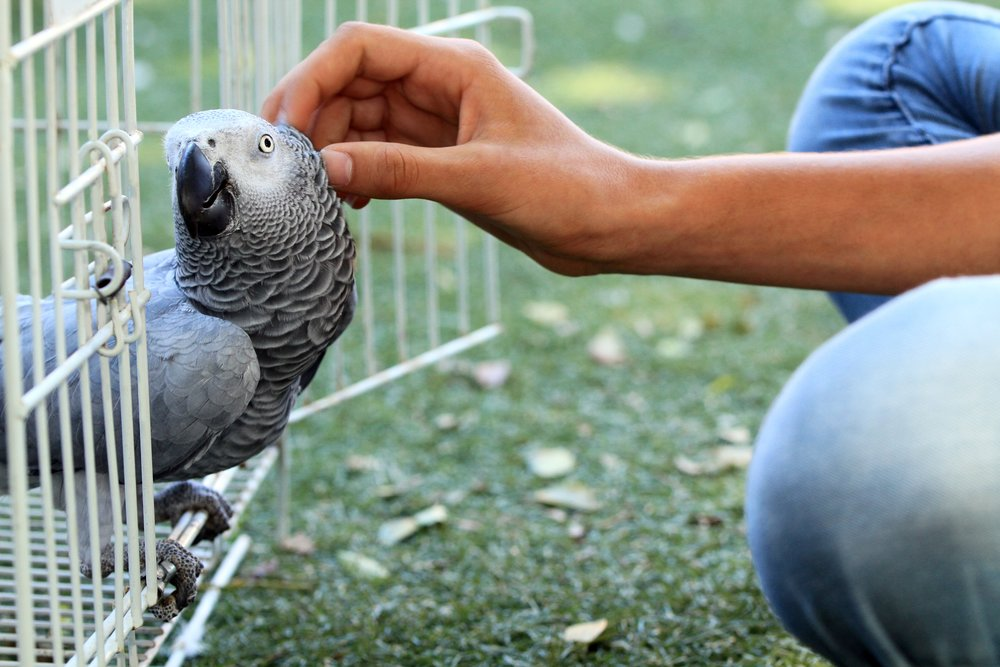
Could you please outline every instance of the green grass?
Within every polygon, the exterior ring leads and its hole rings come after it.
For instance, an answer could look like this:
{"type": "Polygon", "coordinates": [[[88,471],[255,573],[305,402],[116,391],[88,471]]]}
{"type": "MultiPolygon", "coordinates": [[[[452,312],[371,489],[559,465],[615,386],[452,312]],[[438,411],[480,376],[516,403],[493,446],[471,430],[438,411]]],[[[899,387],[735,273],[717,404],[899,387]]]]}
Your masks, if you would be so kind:
{"type": "MultiPolygon", "coordinates": [[[[742,472],[702,477],[684,476],[672,462],[678,454],[698,459],[719,442],[719,425],[736,424],[755,430],[786,378],[802,359],[841,325],[822,294],[651,277],[560,278],[506,249],[500,254],[504,336],[463,356],[466,363],[425,370],[293,427],[292,532],[310,535],[316,550],[301,556],[275,545],[274,480],[264,486],[242,528],[254,537],[254,547],[210,621],[204,652],[195,665],[759,665],[822,665],[778,626],[757,587],[745,539],[742,472]],[[570,478],[593,489],[602,506],[595,512],[556,514],[531,499],[546,482],[531,475],[523,460],[525,448],[566,446],[579,461],[570,478]],[[446,503],[450,519],[392,547],[379,544],[376,534],[381,523],[437,503],[446,503]],[[587,342],[608,326],[621,337],[629,358],[619,366],[596,365],[587,354],[587,342]],[[540,299],[566,305],[574,330],[563,334],[524,317],[523,304],[540,299]],[[468,378],[466,365],[497,358],[511,362],[512,375],[502,387],[485,391],[468,378]],[[567,624],[607,617],[610,628],[591,646],[569,645],[560,636],[567,624]],[[693,320],[705,329],[686,355],[669,359],[656,346],[693,320]],[[337,555],[345,550],[365,554],[390,570],[387,579],[373,580],[346,569],[337,555]],[[367,456],[377,470],[350,471],[350,456],[367,456]],[[389,481],[404,491],[387,498],[379,491],[389,481]],[[440,428],[441,415],[454,416],[455,428],[440,428]]],[[[785,0],[698,0],[560,3],[524,0],[535,16],[539,51],[530,81],[593,135],[632,151],[667,156],[780,149],[797,94],[830,42],[864,17],[862,3],[785,0]]],[[[139,3],[159,12],[148,24],[165,27],[148,48],[177,43],[166,2],[139,3]]],[[[369,258],[379,279],[389,282],[387,253],[378,243],[369,258]]],[[[143,206],[163,210],[154,182],[146,176],[143,206]]],[[[169,103],[161,86],[148,92],[151,110],[169,103]]],[[[172,85],[183,85],[184,68],[166,63],[172,85]]],[[[159,170],[155,146],[143,164],[159,170]]]]}

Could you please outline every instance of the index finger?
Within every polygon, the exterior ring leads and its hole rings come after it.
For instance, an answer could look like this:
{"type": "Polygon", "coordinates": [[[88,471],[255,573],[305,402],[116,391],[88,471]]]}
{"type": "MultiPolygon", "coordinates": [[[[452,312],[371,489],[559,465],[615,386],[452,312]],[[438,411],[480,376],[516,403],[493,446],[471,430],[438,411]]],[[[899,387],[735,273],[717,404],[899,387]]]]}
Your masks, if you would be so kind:
{"type": "Polygon", "coordinates": [[[262,105],[261,115],[271,121],[280,120],[307,132],[314,113],[333,97],[342,93],[358,78],[385,83],[418,75],[430,60],[436,73],[434,84],[438,88],[458,85],[448,93],[459,96],[462,83],[453,66],[455,60],[441,55],[449,50],[446,39],[419,35],[401,29],[378,25],[349,22],[341,25],[335,33],[281,79],[262,105]]]}

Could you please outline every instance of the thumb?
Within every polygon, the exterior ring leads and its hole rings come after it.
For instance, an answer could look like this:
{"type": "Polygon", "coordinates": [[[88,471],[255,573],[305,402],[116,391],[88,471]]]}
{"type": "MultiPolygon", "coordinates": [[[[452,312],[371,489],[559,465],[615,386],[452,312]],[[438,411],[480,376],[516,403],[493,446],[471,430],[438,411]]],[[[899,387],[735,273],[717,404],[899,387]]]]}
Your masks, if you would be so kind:
{"type": "Polygon", "coordinates": [[[340,192],[362,198],[394,199],[411,198],[422,198],[440,201],[447,198],[448,179],[444,177],[445,160],[440,155],[445,149],[419,147],[402,144],[373,141],[364,141],[330,145],[322,149],[321,154],[324,160],[330,184],[340,192]]]}

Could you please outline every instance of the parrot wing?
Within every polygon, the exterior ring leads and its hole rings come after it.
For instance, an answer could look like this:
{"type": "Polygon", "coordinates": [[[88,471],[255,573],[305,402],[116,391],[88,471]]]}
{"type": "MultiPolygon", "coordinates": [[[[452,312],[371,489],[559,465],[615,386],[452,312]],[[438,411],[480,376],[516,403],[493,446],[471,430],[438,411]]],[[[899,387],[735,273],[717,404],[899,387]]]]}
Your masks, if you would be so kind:
{"type": "MultiPolygon", "coordinates": [[[[173,469],[199,457],[225,429],[243,413],[256,388],[260,372],[252,343],[244,331],[230,322],[198,312],[179,291],[173,281],[173,250],[151,255],[144,259],[145,283],[153,294],[145,313],[150,401],[150,422],[154,476],[164,470],[173,469]]],[[[89,388],[94,449],[97,472],[108,472],[107,435],[114,433],[114,442],[121,443],[121,426],[116,417],[109,428],[101,401],[103,396],[101,358],[95,355],[85,365],[89,388]]],[[[81,386],[83,375],[79,369],[66,379],[73,469],[80,470],[84,464],[85,431],[81,386]]],[[[32,347],[33,311],[30,299],[19,299],[18,314],[21,341],[24,388],[29,390],[34,384],[32,347]]],[[[53,471],[63,470],[61,408],[58,390],[46,397],[46,425],[50,442],[49,453],[53,471]]],[[[45,373],[52,372],[56,365],[54,301],[47,299],[42,302],[41,334],[44,341],[45,373]]],[[[76,302],[63,304],[63,328],[66,334],[67,355],[76,351],[78,323],[76,302]]],[[[38,420],[31,416],[27,421],[29,476],[38,474],[38,420]]],[[[121,356],[107,359],[112,404],[117,411],[122,401],[119,379],[121,356]]],[[[134,407],[137,403],[138,351],[133,343],[128,351],[134,407]]],[[[139,434],[138,410],[133,416],[134,433],[139,434]]],[[[7,455],[6,448],[0,449],[0,464],[5,464],[7,455]]],[[[6,439],[6,423],[0,420],[0,435],[6,439]]],[[[119,445],[116,449],[120,471],[123,451],[119,445]]],[[[5,391],[0,383],[0,402],[5,391]]]]}

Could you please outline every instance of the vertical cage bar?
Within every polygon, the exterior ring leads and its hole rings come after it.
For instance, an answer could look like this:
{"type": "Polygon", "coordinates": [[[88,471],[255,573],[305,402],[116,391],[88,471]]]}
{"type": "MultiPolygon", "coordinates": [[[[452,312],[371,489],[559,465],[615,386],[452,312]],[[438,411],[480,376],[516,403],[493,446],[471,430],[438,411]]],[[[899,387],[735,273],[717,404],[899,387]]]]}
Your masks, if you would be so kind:
{"type": "Polygon", "coordinates": [[[103,24],[104,44],[103,50],[105,69],[106,110],[106,120],[109,127],[114,128],[120,127],[121,122],[120,117],[118,49],[117,40],[118,36],[116,15],[113,8],[105,12],[103,24]]]}
{"type": "Polygon", "coordinates": [[[189,87],[190,103],[189,107],[192,111],[202,109],[202,21],[201,0],[189,0],[189,36],[191,57],[190,64],[190,76],[189,87]]]}
{"type": "Polygon", "coordinates": [[[404,207],[402,200],[396,200],[391,203],[394,275],[394,282],[393,286],[394,300],[395,325],[398,361],[402,361],[408,358],[407,331],[406,282],[404,207]]]}
{"type": "MultiPolygon", "coordinates": [[[[364,333],[366,370],[370,376],[378,370],[375,348],[375,332],[373,282],[371,273],[370,262],[360,262],[361,271],[359,292],[362,302],[359,306],[362,313],[362,320],[364,333]]],[[[358,252],[360,257],[371,257],[371,232],[370,207],[362,208],[359,216],[360,232],[359,248],[358,252]]]]}
{"type": "MultiPolygon", "coordinates": [[[[70,569],[74,641],[76,655],[83,655],[85,643],[85,633],[80,566],[81,560],[79,534],[83,527],[79,525],[79,511],[76,501],[76,492],[77,479],[70,466],[64,466],[63,481],[63,494],[66,514],[70,569]]],[[[67,94],[63,112],[68,122],[68,149],[71,155],[76,155],[79,149],[79,125],[78,86],[77,32],[73,31],[67,35],[65,42],[65,71],[72,74],[65,77],[67,94]]],[[[67,386],[60,385],[60,427],[63,461],[72,461],[72,426],[70,422],[70,399],[67,386]]],[[[60,289],[56,288],[53,293],[54,298],[56,361],[57,365],[64,363],[67,355],[63,301],[60,289]]],[[[53,217],[50,229],[50,244],[55,280],[53,285],[62,285],[62,257],[59,246],[55,241],[59,236],[58,217],[53,217]]],[[[74,178],[80,174],[75,160],[70,160],[68,177],[74,178]]],[[[86,381],[86,376],[82,375],[80,381],[86,381]]]]}
{"type": "Polygon", "coordinates": [[[220,106],[227,107],[232,105],[232,83],[228,74],[232,69],[231,61],[232,57],[228,32],[231,28],[231,21],[229,4],[228,0],[217,0],[217,39],[219,47],[219,78],[220,106]]]}
{"type": "MultiPolygon", "coordinates": [[[[151,440],[148,352],[145,331],[145,313],[144,306],[133,306],[132,315],[136,330],[140,332],[136,343],[137,389],[139,420],[140,476],[145,562],[152,563],[156,561],[154,491],[151,440]]],[[[132,143],[128,160],[127,215],[127,226],[133,266],[132,271],[133,288],[129,295],[130,302],[136,304],[138,295],[145,295],[144,273],[142,260],[143,248],[141,222],[141,200],[139,162],[136,147],[132,143]]],[[[123,61],[123,86],[125,97],[126,130],[129,144],[138,131],[134,57],[135,43],[134,0],[124,0],[122,7],[123,61]]],[[[157,597],[156,567],[147,567],[145,573],[146,607],[155,604],[157,597]]],[[[196,12],[194,20],[198,24],[197,43],[200,54],[200,0],[191,0],[192,11],[196,12]]],[[[142,614],[133,614],[137,627],[142,624],[142,614]]],[[[200,64],[198,70],[198,96],[200,104],[200,64]]]]}
{"type": "MultiPolygon", "coordinates": [[[[23,419],[20,346],[17,318],[5,317],[3,327],[5,341],[4,350],[5,413],[8,455],[8,484],[13,502],[12,517],[14,539],[16,611],[17,617],[17,650],[19,663],[27,667],[34,665],[35,640],[30,572],[29,525],[25,502],[28,484],[25,423],[23,419]]],[[[17,239],[15,221],[15,195],[13,150],[2,150],[0,154],[0,288],[4,312],[16,313],[18,276],[17,239]]],[[[5,55],[0,61],[0,145],[13,147],[13,127],[14,63],[6,57],[11,45],[10,6],[8,0],[0,0],[0,54],[5,55]]]]}
{"type": "Polygon", "coordinates": [[[471,326],[469,296],[469,274],[467,240],[467,222],[457,214],[453,216],[455,227],[455,263],[457,278],[457,307],[458,327],[460,334],[469,333],[471,326]]]}
{"type": "Polygon", "coordinates": [[[262,101],[261,97],[266,89],[272,74],[270,68],[273,64],[273,59],[266,58],[269,44],[269,33],[270,29],[280,30],[285,22],[282,20],[284,12],[278,12],[279,16],[271,16],[271,3],[267,0],[254,0],[253,24],[251,28],[253,32],[253,52],[256,66],[249,68],[254,75],[253,100],[248,110],[255,111],[262,101]]]}
{"type": "MultiPolygon", "coordinates": [[[[41,323],[41,300],[43,292],[42,268],[41,227],[39,204],[40,190],[39,186],[38,141],[34,56],[30,56],[22,62],[22,77],[24,130],[25,182],[29,276],[29,287],[32,298],[32,323],[41,323]]],[[[43,403],[35,410],[36,445],[39,464],[38,479],[42,497],[42,525],[44,545],[47,594],[50,599],[57,599],[59,588],[56,546],[54,492],[49,441],[47,404],[43,403]]],[[[61,614],[59,608],[50,609],[49,640],[52,644],[52,655],[56,664],[63,661],[62,631],[61,614]]],[[[44,375],[45,356],[42,336],[34,334],[32,342],[32,380],[36,385],[44,375]]],[[[30,3],[21,0],[21,35],[24,40],[32,34],[30,3]]],[[[54,90],[46,90],[46,94],[54,94],[54,90]]]]}
{"type": "Polygon", "coordinates": [[[426,284],[428,344],[431,349],[437,347],[440,343],[439,297],[437,282],[437,270],[436,206],[430,201],[424,203],[424,218],[425,236],[424,240],[425,258],[425,278],[426,284]]]}
{"type": "Polygon", "coordinates": [[[327,36],[331,35],[337,27],[338,23],[337,4],[336,0],[326,0],[325,4],[324,23],[325,28],[324,33],[327,36]]]}

